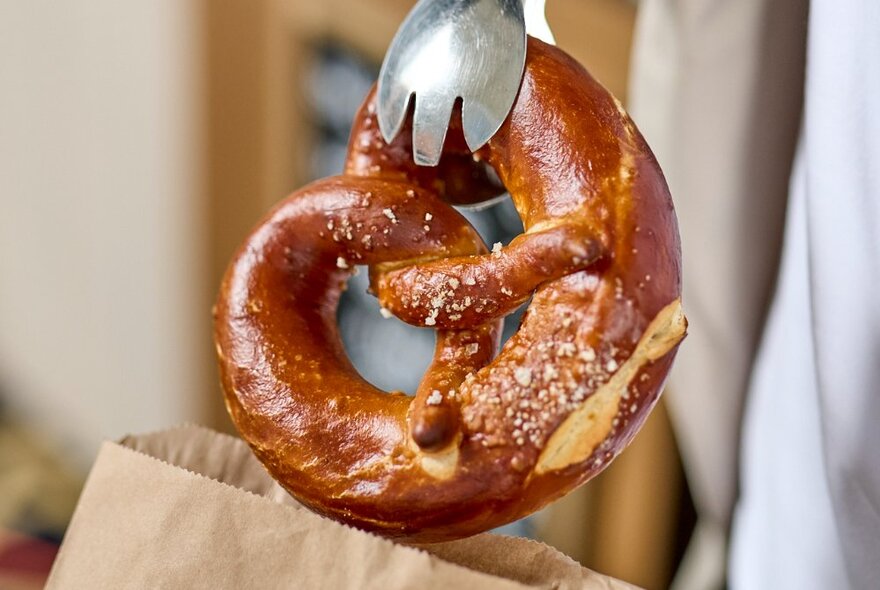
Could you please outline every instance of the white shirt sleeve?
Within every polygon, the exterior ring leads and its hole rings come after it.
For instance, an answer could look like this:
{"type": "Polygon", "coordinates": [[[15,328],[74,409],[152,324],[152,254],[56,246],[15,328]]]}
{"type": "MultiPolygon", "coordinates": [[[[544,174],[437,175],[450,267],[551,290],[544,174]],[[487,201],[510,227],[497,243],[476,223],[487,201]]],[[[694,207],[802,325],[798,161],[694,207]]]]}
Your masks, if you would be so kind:
{"type": "Polygon", "coordinates": [[[798,164],[793,175],[782,272],[749,397],[742,462],[742,490],[735,524],[731,575],[733,588],[876,588],[880,577],[880,4],[873,0],[813,0],[810,9],[804,118],[798,164]]]}
{"type": "Polygon", "coordinates": [[[852,585],[856,588],[876,587],[880,580],[880,4],[875,0],[818,0],[811,4],[804,135],[810,280],[813,298],[811,327],[815,345],[815,369],[821,408],[823,445],[830,494],[852,585]]]}

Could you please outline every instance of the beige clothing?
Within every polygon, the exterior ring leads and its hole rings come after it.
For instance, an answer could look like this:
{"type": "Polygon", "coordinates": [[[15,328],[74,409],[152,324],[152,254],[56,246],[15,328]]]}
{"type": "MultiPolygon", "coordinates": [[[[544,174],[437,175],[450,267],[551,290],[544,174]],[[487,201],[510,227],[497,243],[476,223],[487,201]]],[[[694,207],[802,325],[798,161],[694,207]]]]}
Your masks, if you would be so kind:
{"type": "Polygon", "coordinates": [[[737,489],[737,461],[742,407],[751,367],[776,272],[789,179],[801,112],[807,0],[779,2],[771,0],[642,0],[637,27],[632,71],[630,112],[656,154],[666,174],[679,215],[684,253],[684,303],[690,322],[689,336],[679,352],[667,399],[699,518],[698,529],[678,581],[678,588],[711,588],[723,585],[727,534],[737,489]]]}

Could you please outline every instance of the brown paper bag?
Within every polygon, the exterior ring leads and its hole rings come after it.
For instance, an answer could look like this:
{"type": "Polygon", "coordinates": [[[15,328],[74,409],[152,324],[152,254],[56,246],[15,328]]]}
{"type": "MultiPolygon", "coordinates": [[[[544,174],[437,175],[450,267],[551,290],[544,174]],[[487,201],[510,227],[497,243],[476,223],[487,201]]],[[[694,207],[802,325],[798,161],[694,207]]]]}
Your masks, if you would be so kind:
{"type": "Polygon", "coordinates": [[[437,588],[507,590],[530,588],[627,590],[634,587],[589,571],[555,550],[534,541],[485,534],[461,541],[434,545],[423,550],[400,545],[313,514],[295,503],[268,475],[241,440],[197,427],[188,426],[161,433],[129,437],[118,443],[104,443],[91,472],[52,571],[46,588],[106,588],[195,589],[199,588],[310,589],[427,589],[437,588]]]}

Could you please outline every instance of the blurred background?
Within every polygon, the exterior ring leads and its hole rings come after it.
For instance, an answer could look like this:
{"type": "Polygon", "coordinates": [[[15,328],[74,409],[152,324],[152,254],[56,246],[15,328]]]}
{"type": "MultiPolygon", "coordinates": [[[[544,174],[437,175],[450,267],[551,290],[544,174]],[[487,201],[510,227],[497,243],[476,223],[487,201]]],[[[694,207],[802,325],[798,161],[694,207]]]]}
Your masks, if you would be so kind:
{"type": "MultiPolygon", "coordinates": [[[[409,0],[67,0],[0,1],[0,588],[39,588],[101,441],[191,421],[230,431],[215,372],[210,326],[210,306],[226,263],[245,233],[272,204],[308,180],[339,172],[352,115],[373,80],[389,40],[413,2],[409,0]]],[[[599,478],[514,530],[550,543],[591,568],[652,589],[668,587],[694,528],[695,514],[665,405],[661,403],[632,447],[599,478]]],[[[636,5],[628,0],[553,0],[547,11],[559,45],[585,65],[625,103],[636,5]]],[[[340,314],[349,351],[367,378],[382,387],[412,390],[431,353],[432,333],[378,320],[378,307],[357,284],[349,291],[340,314]],[[413,370],[399,370],[401,354],[411,355],[413,370]]],[[[516,215],[504,204],[471,217],[489,242],[508,240],[519,231],[516,215]]]]}

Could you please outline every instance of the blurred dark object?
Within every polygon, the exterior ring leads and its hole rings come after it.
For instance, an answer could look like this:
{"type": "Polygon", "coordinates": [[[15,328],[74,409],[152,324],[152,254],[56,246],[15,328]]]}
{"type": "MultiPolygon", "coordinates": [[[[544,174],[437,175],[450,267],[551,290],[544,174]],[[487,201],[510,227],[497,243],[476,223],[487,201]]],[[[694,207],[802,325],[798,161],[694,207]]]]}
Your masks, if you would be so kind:
{"type": "Polygon", "coordinates": [[[0,527],[28,534],[51,541],[59,541],[70,518],[83,482],[80,476],[67,467],[66,461],[36,433],[13,421],[8,415],[0,414],[0,527]]]}
{"type": "Polygon", "coordinates": [[[25,536],[0,529],[0,587],[4,590],[35,590],[43,588],[58,550],[58,544],[40,539],[25,536]]]}
{"type": "Polygon", "coordinates": [[[83,483],[82,479],[68,467],[65,459],[36,433],[19,423],[0,404],[0,586],[3,590],[41,588],[47,576],[59,544],[72,513],[83,483]]]}

